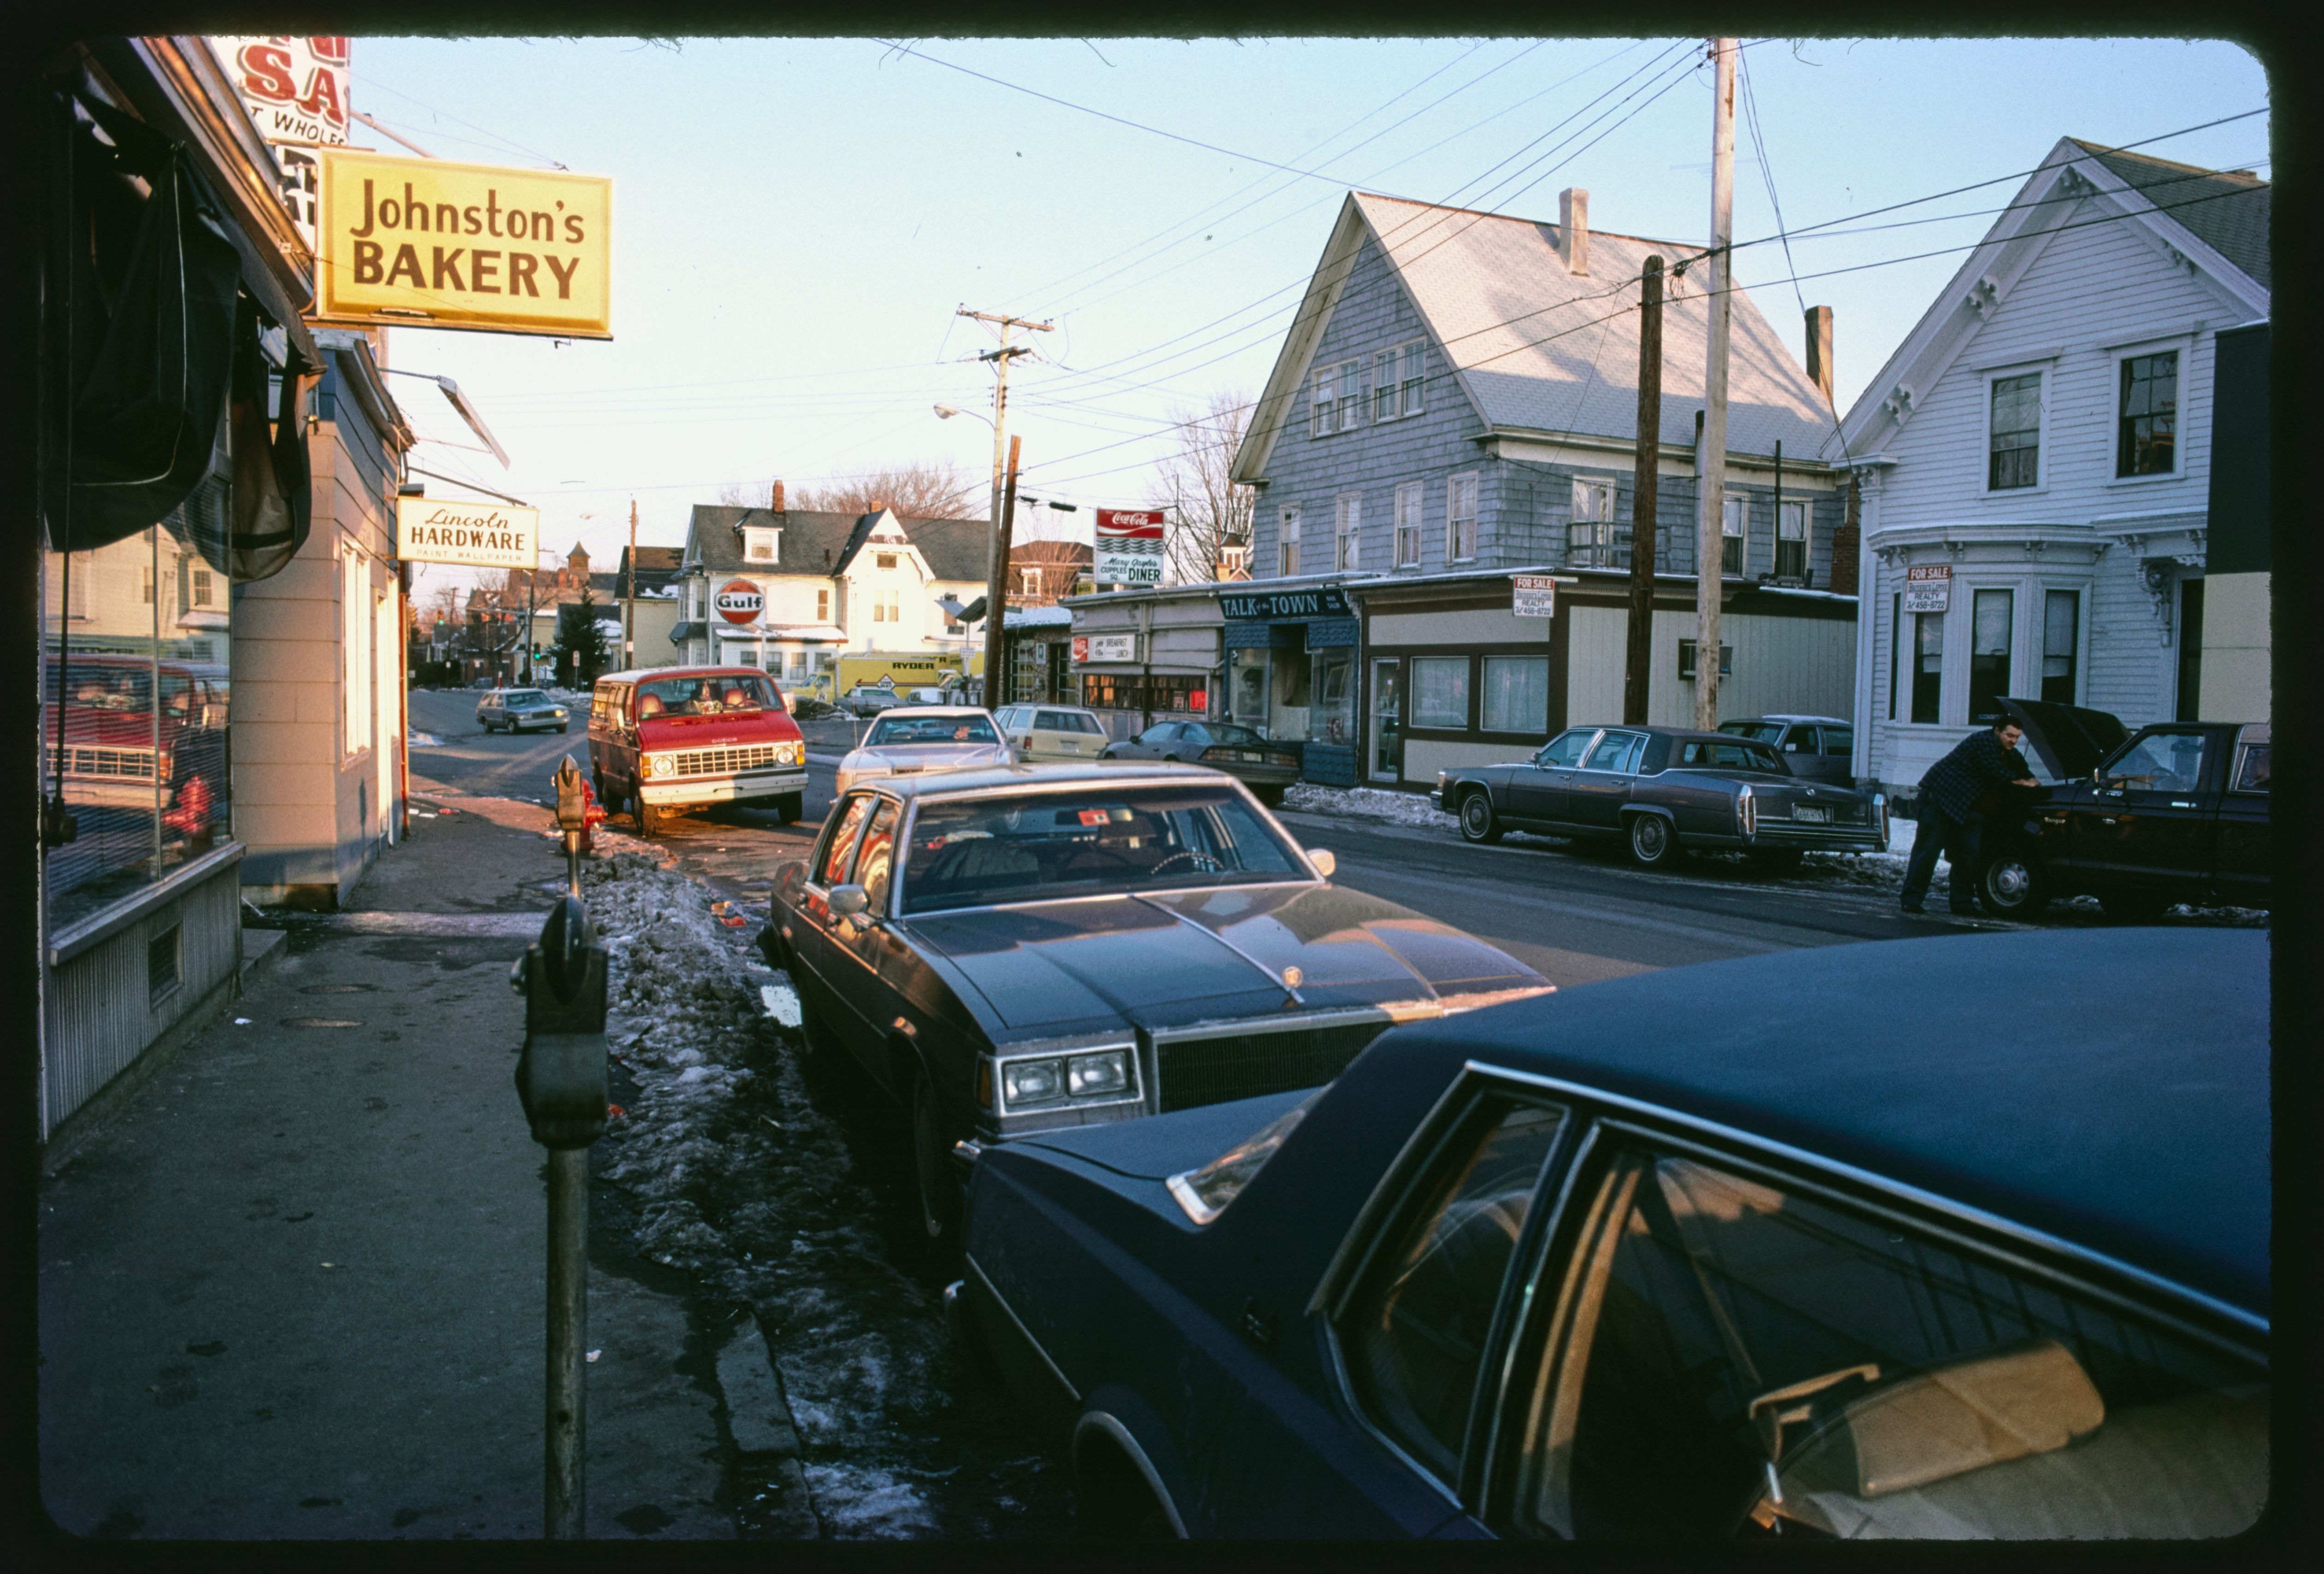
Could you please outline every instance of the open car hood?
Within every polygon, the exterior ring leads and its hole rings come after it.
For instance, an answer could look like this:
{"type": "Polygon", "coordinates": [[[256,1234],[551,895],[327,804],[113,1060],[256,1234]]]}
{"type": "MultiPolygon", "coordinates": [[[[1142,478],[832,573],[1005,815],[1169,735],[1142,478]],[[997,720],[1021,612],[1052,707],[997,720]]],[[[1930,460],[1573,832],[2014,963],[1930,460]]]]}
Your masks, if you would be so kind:
{"type": "Polygon", "coordinates": [[[2116,716],[2103,711],[2034,699],[2001,698],[1996,703],[2024,732],[2025,741],[2046,773],[2057,782],[2088,779],[2102,761],[2129,738],[2128,730],[2116,716]]]}

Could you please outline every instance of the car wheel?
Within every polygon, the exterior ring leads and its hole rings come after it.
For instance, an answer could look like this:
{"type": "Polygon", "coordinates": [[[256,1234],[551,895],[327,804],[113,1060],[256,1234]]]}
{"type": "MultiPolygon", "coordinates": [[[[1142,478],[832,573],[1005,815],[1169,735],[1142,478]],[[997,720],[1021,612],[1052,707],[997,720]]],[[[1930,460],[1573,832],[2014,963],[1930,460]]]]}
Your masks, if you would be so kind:
{"type": "Polygon", "coordinates": [[[640,832],[642,836],[651,837],[660,834],[667,827],[669,811],[641,800],[636,802],[636,817],[640,832]]]}
{"type": "Polygon", "coordinates": [[[1798,849],[1756,849],[1748,855],[1750,864],[1758,873],[1772,877],[1785,878],[1797,875],[1803,863],[1803,852],[1798,849]]]}
{"type": "Polygon", "coordinates": [[[1632,861],[1640,866],[1649,868],[1666,866],[1674,861],[1679,848],[1678,838],[1667,820],[1654,813],[1638,813],[1632,817],[1628,829],[1628,842],[1632,861]]]}
{"type": "Polygon", "coordinates": [[[1271,808],[1279,807],[1283,802],[1286,790],[1285,786],[1278,784],[1253,786],[1254,794],[1263,805],[1271,808]]]}
{"type": "Polygon", "coordinates": [[[2157,922],[2171,903],[2168,899],[2143,893],[2109,893],[2100,896],[2100,904],[2108,918],[2129,924],[2152,924],[2157,922]]]}
{"type": "Polygon", "coordinates": [[[567,734],[568,730],[568,724],[560,724],[556,727],[555,730],[561,735],[567,734]]]}
{"type": "Polygon", "coordinates": [[[2039,915],[2049,900],[2046,879],[2039,865],[2019,849],[1995,856],[1985,863],[1977,879],[1975,896],[1989,915],[2007,919],[2031,919],[2039,915]]]}
{"type": "Polygon", "coordinates": [[[940,1110],[933,1087],[924,1069],[916,1071],[911,1097],[913,1138],[918,1195],[924,1227],[932,1242],[955,1243],[959,1236],[961,1190],[944,1140],[940,1110]]]}
{"type": "Polygon", "coordinates": [[[775,811],[779,823],[785,825],[796,824],[803,816],[803,793],[792,793],[780,796],[776,800],[775,811]]]}
{"type": "Polygon", "coordinates": [[[1470,792],[1462,801],[1458,817],[1461,834],[1465,841],[1488,845],[1499,842],[1504,834],[1487,792],[1480,790],[1470,792]]]}

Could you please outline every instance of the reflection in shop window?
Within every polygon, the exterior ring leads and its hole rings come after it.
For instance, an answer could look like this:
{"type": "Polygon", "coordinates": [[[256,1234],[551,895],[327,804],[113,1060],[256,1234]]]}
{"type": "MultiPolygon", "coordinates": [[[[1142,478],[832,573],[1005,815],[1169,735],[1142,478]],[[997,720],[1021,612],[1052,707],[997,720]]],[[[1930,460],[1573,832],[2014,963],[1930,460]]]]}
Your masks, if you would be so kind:
{"type": "Polygon", "coordinates": [[[1468,690],[1470,671],[1470,659],[1463,657],[1416,657],[1412,660],[1412,724],[1420,727],[1466,729],[1469,724],[1468,690]]]}
{"type": "Polygon", "coordinates": [[[1353,736],[1352,695],[1352,650],[1334,650],[1314,653],[1312,687],[1313,701],[1307,736],[1314,740],[1337,744],[1350,742],[1353,736]]]}
{"type": "Polygon", "coordinates": [[[1271,737],[1281,736],[1269,730],[1269,651],[1264,647],[1237,649],[1232,652],[1229,717],[1271,737]]]}

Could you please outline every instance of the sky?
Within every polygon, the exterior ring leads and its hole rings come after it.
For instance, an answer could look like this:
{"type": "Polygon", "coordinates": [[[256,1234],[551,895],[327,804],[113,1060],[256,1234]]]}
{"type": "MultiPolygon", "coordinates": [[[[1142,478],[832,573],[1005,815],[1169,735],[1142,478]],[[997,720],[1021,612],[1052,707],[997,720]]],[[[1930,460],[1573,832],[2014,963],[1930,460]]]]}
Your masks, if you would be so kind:
{"type": "MultiPolygon", "coordinates": [[[[356,39],[352,45],[352,106],[438,157],[605,175],[613,180],[613,340],[604,343],[396,328],[389,364],[456,378],[510,454],[501,468],[436,391],[407,378],[393,384],[425,440],[412,462],[440,476],[466,477],[541,508],[541,544],[560,554],[577,539],[608,569],[625,542],[633,499],[641,544],[681,544],[690,506],[779,477],[794,486],[921,461],[953,461],[970,483],[959,513],[982,517],[993,445],[986,421],[935,416],[938,403],[990,416],[993,332],[956,308],[1054,322],[1011,371],[1007,430],[1023,439],[1024,495],[1081,505],[1081,513],[1019,507],[1019,531],[1086,539],[1092,506],[1143,506],[1178,417],[1220,394],[1257,395],[1347,191],[1363,190],[1554,221],[1562,188],[1589,190],[1592,228],[1702,245],[1710,235],[1711,87],[1700,39],[889,40],[356,39]]],[[[1844,413],[2031,171],[2063,134],[2271,176],[2267,73],[2234,42],[2169,40],[1745,40],[1733,214],[1738,279],[1800,355],[1803,305],[1833,307],[1837,401],[1844,413]]],[[[404,152],[361,124],[355,143],[404,152]]],[[[465,571],[429,567],[420,594],[465,571]]],[[[430,495],[471,495],[429,479],[430,495]]]]}

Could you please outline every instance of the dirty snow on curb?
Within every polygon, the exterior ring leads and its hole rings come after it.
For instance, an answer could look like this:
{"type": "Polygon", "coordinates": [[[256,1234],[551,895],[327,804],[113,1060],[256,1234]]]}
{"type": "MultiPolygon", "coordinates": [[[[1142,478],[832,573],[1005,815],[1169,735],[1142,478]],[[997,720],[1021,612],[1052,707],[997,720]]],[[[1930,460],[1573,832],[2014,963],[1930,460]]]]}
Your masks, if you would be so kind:
{"type": "Polygon", "coordinates": [[[415,729],[407,735],[407,744],[412,747],[443,747],[444,740],[435,735],[415,729]]]}
{"type": "Polygon", "coordinates": [[[873,1223],[877,1200],[854,1169],[845,1133],[816,1107],[802,1079],[797,1002],[788,981],[711,915],[705,888],[649,853],[613,851],[585,866],[584,896],[611,955],[612,1046],[641,1088],[623,1119],[608,1127],[601,1180],[627,1190],[638,1204],[636,1244],[650,1257],[688,1272],[710,1292],[751,1304],[768,1339],[804,1449],[801,1463],[825,1535],[844,1539],[1009,1534],[1026,1460],[945,1458],[944,1430],[959,1430],[963,1405],[991,1407],[994,1395],[973,1392],[934,1296],[898,1267],[873,1223]]]}
{"type": "Polygon", "coordinates": [[[1435,829],[1454,829],[1457,823],[1452,817],[1434,810],[1425,795],[1366,788],[1343,789],[1301,782],[1287,787],[1282,807],[1300,812],[1374,819],[1435,829]]]}

